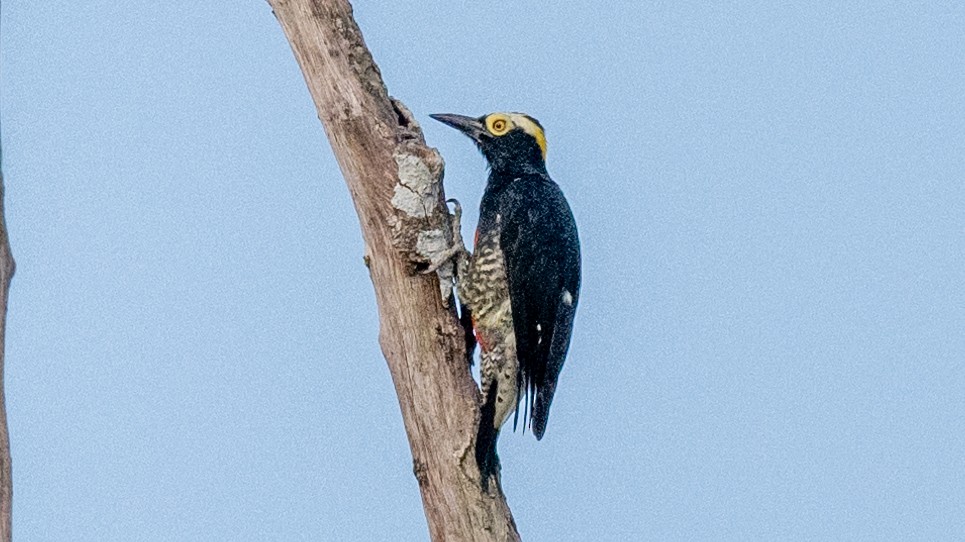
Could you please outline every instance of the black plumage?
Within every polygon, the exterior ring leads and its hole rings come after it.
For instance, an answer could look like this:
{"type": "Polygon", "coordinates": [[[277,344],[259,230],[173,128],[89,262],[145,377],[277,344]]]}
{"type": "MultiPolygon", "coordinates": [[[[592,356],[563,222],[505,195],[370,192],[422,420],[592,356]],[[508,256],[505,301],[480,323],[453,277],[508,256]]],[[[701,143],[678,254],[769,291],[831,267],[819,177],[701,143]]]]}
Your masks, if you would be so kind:
{"type": "Polygon", "coordinates": [[[543,437],[556,384],[568,350],[580,284],[580,251],[576,227],[571,210],[560,189],[545,173],[514,178],[500,195],[500,208],[504,217],[500,237],[508,274],[509,288],[517,346],[517,356],[522,378],[520,384],[528,399],[533,431],[538,440],[543,437]]]}
{"type": "Polygon", "coordinates": [[[580,249],[576,224],[570,208],[559,186],[548,175],[545,164],[545,135],[538,121],[518,113],[498,113],[474,119],[457,115],[432,115],[436,119],[459,129],[474,139],[490,165],[490,175],[481,205],[474,250],[467,273],[459,279],[459,298],[473,310],[473,322],[481,350],[484,404],[477,442],[477,458],[485,485],[498,466],[495,447],[499,429],[512,410],[518,422],[521,405],[525,424],[530,424],[537,439],[543,438],[556,385],[569,347],[580,289],[580,249]]]}

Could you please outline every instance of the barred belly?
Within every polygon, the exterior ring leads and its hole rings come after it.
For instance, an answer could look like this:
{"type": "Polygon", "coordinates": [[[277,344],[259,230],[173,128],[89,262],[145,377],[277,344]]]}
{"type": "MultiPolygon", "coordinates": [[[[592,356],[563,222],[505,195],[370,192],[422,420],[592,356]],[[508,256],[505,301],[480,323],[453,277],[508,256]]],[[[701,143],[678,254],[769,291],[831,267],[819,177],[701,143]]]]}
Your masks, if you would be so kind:
{"type": "Polygon", "coordinates": [[[477,241],[466,277],[459,285],[458,291],[461,301],[470,307],[473,317],[473,325],[481,351],[481,366],[482,394],[485,401],[489,398],[492,387],[496,385],[494,427],[497,431],[517,405],[517,383],[518,367],[515,335],[505,262],[498,240],[498,234],[482,235],[477,241]]]}

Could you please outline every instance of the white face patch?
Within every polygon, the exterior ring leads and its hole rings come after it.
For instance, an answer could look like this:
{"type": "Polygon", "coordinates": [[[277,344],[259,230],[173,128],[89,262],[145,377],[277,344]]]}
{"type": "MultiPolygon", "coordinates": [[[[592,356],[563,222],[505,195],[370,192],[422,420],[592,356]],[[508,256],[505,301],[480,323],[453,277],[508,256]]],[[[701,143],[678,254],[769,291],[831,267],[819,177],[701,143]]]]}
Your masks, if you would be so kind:
{"type": "Polygon", "coordinates": [[[564,289],[562,295],[562,301],[565,305],[570,306],[572,306],[573,302],[573,298],[571,293],[568,290],[564,289]]]}

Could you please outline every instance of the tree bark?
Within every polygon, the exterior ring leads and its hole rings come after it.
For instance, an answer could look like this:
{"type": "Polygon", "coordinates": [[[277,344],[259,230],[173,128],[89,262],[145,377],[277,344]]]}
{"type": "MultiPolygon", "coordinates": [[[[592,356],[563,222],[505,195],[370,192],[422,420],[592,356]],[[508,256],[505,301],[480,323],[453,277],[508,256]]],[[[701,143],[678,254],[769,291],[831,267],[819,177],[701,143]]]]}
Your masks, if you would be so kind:
{"type": "Polygon", "coordinates": [[[0,150],[0,542],[10,542],[12,535],[12,480],[11,459],[5,401],[4,382],[5,352],[5,334],[9,287],[15,268],[15,264],[10,247],[3,204],[4,198],[4,182],[2,170],[2,150],[0,150]]]}
{"type": "Polygon", "coordinates": [[[365,259],[374,286],[380,319],[380,343],[397,392],[431,536],[433,541],[519,541],[513,518],[498,484],[490,484],[490,493],[482,491],[474,454],[480,399],[466,360],[464,331],[452,305],[452,266],[443,266],[436,275],[419,274],[452,243],[453,233],[442,187],[443,161],[436,150],[426,146],[419,124],[401,103],[390,98],[346,0],[268,0],[292,47],[352,197],[358,215],[366,247],[365,259]]]}

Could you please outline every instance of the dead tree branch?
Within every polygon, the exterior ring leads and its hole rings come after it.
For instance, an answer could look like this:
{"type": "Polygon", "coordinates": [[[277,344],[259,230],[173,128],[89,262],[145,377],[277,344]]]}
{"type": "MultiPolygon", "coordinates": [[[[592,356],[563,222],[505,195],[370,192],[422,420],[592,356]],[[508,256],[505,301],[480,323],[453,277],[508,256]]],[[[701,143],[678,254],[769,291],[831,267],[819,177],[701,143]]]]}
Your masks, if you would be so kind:
{"type": "MultiPolygon", "coordinates": [[[[0,542],[10,542],[12,535],[12,482],[11,457],[6,410],[4,378],[5,356],[5,336],[9,286],[15,270],[15,264],[10,247],[3,204],[4,198],[4,181],[2,171],[2,163],[0,163],[0,542]]],[[[0,151],[0,162],[2,162],[2,151],[0,151]]]]}
{"type": "Polygon", "coordinates": [[[420,127],[402,103],[391,99],[352,15],[352,8],[346,0],[268,0],[292,47],[352,197],[360,222],[381,322],[380,343],[397,391],[432,541],[519,541],[512,515],[499,488],[493,486],[491,495],[481,490],[473,452],[480,398],[465,359],[465,335],[449,302],[450,269],[443,269],[442,276],[418,274],[451,242],[452,234],[442,186],[443,161],[436,150],[426,146],[420,127]]]}

